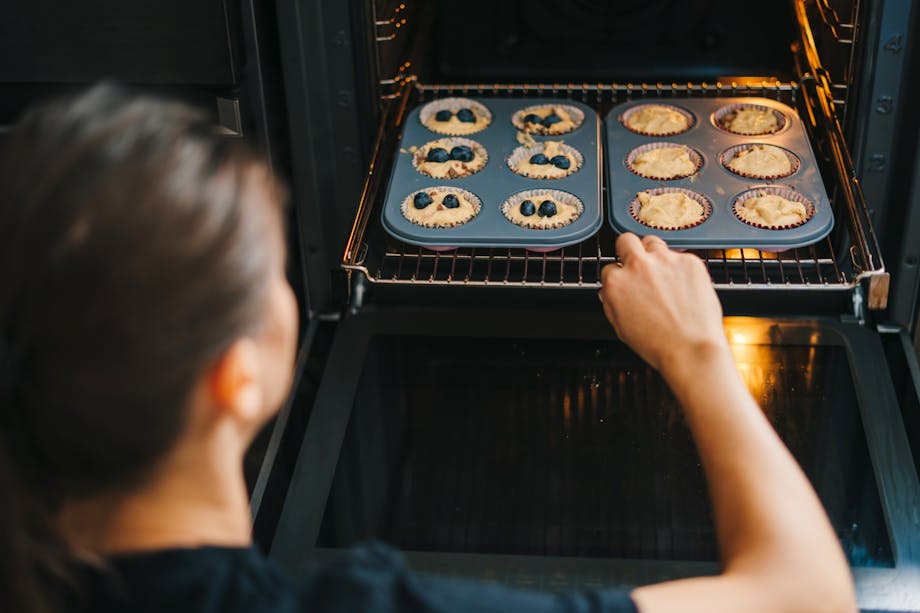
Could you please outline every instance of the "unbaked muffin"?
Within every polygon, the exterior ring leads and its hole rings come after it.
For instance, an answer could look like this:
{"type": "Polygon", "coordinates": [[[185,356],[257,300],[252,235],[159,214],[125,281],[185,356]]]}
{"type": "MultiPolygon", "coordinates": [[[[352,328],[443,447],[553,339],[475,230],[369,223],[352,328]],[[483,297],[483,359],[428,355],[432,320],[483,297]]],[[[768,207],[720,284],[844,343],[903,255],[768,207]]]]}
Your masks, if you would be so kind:
{"type": "Polygon", "coordinates": [[[449,135],[469,135],[483,130],[491,123],[492,117],[491,113],[487,107],[481,103],[467,98],[444,98],[426,104],[419,113],[419,119],[426,128],[437,133],[449,135]]]}
{"type": "Polygon", "coordinates": [[[620,121],[627,129],[640,134],[654,136],[676,135],[689,130],[693,124],[693,116],[688,112],[673,105],[655,104],[642,104],[631,108],[623,113],[620,117],[620,121]]]}
{"type": "Polygon", "coordinates": [[[711,209],[705,197],[693,191],[680,188],[659,188],[651,190],[639,192],[631,204],[630,211],[635,219],[646,226],[666,230],[674,230],[690,228],[701,223],[709,216],[711,209]]]}
{"type": "Polygon", "coordinates": [[[429,228],[446,228],[453,227],[467,223],[477,215],[481,208],[480,199],[469,191],[450,187],[440,186],[421,190],[409,195],[403,202],[401,210],[406,219],[418,225],[429,228]]]}
{"type": "Polygon", "coordinates": [[[517,147],[509,157],[507,163],[510,169],[520,175],[536,179],[559,179],[570,175],[579,170],[583,163],[583,156],[574,148],[557,141],[547,141],[528,147],[517,147]]]}
{"type": "Polygon", "coordinates": [[[749,104],[741,104],[725,107],[716,112],[715,117],[716,124],[721,128],[731,133],[748,136],[773,134],[781,130],[785,124],[785,119],[780,112],[765,106],[749,104]]]}
{"type": "Polygon", "coordinates": [[[581,126],[584,121],[584,112],[575,106],[563,104],[546,104],[527,107],[514,113],[512,117],[512,123],[517,129],[529,134],[544,135],[558,135],[571,132],[581,126]]]}
{"type": "Polygon", "coordinates": [[[651,179],[666,180],[680,179],[694,174],[700,167],[702,163],[702,155],[686,145],[667,143],[652,143],[635,148],[627,157],[626,164],[630,171],[640,176],[651,179]]]}
{"type": "Polygon", "coordinates": [[[723,152],[721,157],[723,165],[732,172],[741,176],[758,179],[769,180],[788,176],[798,171],[800,162],[794,154],[780,147],[762,144],[747,144],[733,147],[723,152]]]}
{"type": "Polygon", "coordinates": [[[478,172],[486,165],[488,158],[487,150],[480,143],[464,138],[445,138],[428,142],[414,151],[413,156],[413,164],[417,171],[432,178],[445,178],[449,179],[466,177],[478,172]]]}
{"type": "Polygon", "coordinates": [[[787,188],[763,188],[745,193],[737,198],[733,206],[733,211],[740,220],[752,226],[769,229],[786,229],[799,226],[807,222],[814,215],[814,207],[805,197],[787,188]]]}
{"type": "Polygon", "coordinates": [[[584,208],[582,202],[572,194],[558,190],[538,190],[523,191],[510,197],[501,205],[501,211],[510,222],[529,229],[542,230],[561,228],[572,223],[580,217],[584,208]]]}

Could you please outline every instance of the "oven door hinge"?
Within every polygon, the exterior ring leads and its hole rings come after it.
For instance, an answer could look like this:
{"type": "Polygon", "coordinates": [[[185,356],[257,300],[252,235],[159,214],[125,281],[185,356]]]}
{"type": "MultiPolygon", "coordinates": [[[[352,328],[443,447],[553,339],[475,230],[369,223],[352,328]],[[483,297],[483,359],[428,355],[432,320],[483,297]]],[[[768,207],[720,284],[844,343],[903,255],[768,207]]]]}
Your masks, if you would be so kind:
{"type": "Polygon", "coordinates": [[[366,277],[362,274],[350,271],[350,289],[346,315],[355,315],[363,308],[367,286],[366,277]]]}
{"type": "Polygon", "coordinates": [[[852,312],[841,315],[840,320],[846,323],[856,323],[862,325],[866,323],[866,305],[863,288],[861,284],[857,284],[853,289],[852,296],[852,312]]]}
{"type": "Polygon", "coordinates": [[[901,334],[905,329],[901,326],[893,324],[876,324],[876,330],[881,334],[901,334]]]}

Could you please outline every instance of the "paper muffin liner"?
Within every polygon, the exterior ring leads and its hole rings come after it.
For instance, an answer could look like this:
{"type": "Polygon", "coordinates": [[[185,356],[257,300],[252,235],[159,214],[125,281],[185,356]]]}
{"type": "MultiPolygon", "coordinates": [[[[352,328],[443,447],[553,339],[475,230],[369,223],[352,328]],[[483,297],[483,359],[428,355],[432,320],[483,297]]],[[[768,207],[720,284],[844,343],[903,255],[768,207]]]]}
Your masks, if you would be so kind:
{"type": "Polygon", "coordinates": [[[801,226],[811,220],[815,213],[815,206],[808,198],[790,188],[781,186],[764,186],[751,189],[741,193],[733,200],[731,209],[736,218],[747,225],[761,229],[772,230],[785,230],[801,226]],[[739,207],[747,200],[753,197],[760,197],[765,195],[775,195],[805,205],[806,211],[806,218],[798,223],[773,226],[751,222],[743,218],[738,211],[739,207]]]}
{"type": "Polygon", "coordinates": [[[641,177],[652,180],[675,180],[685,178],[696,174],[702,166],[703,160],[702,155],[695,149],[687,145],[676,143],[656,142],[639,146],[630,151],[625,160],[626,167],[634,174],[641,177]],[[644,153],[658,149],[664,149],[666,148],[680,148],[687,151],[691,160],[695,165],[693,170],[686,174],[680,174],[667,177],[653,176],[641,173],[633,164],[636,158],[644,153]]]}
{"type": "Polygon", "coordinates": [[[788,125],[788,121],[783,113],[767,106],[749,103],[741,103],[737,104],[733,104],[722,107],[713,113],[712,118],[713,124],[719,129],[725,132],[738,135],[751,137],[758,136],[767,136],[781,132],[788,125]],[[754,134],[750,134],[733,131],[723,125],[726,117],[730,114],[741,109],[754,109],[773,112],[777,119],[777,128],[773,131],[754,134]]]}
{"type": "Polygon", "coordinates": [[[578,220],[584,212],[584,206],[581,200],[573,194],[559,190],[547,189],[530,189],[513,194],[502,203],[500,209],[505,218],[511,223],[526,228],[536,230],[548,230],[562,228],[578,220]],[[576,207],[577,213],[574,217],[565,222],[559,222],[546,226],[540,226],[531,224],[519,223],[509,218],[509,211],[525,200],[530,199],[538,206],[538,200],[550,197],[559,202],[576,207]]]}
{"type": "Polygon", "coordinates": [[[696,123],[695,116],[690,112],[680,107],[671,104],[661,103],[649,103],[635,106],[623,112],[619,118],[620,123],[628,130],[635,133],[647,136],[660,137],[672,136],[689,131],[696,123]],[[663,132],[651,132],[639,130],[627,124],[627,122],[630,116],[639,111],[649,107],[663,107],[677,112],[687,118],[688,124],[686,128],[682,130],[663,132]]]}
{"type": "Polygon", "coordinates": [[[774,180],[790,176],[798,172],[801,166],[801,162],[797,155],[786,149],[777,146],[764,143],[749,143],[738,145],[728,148],[720,154],[720,161],[723,167],[733,174],[747,178],[761,180],[774,180]],[[791,170],[786,173],[770,175],[757,175],[740,171],[729,166],[729,164],[739,152],[746,150],[752,149],[757,146],[762,146],[778,149],[786,155],[790,162],[791,170]]]}
{"type": "Polygon", "coordinates": [[[471,176],[484,168],[488,160],[488,153],[484,146],[473,140],[460,137],[450,137],[430,141],[418,148],[412,155],[412,164],[416,171],[423,175],[438,179],[444,179],[449,180],[471,176]],[[464,145],[473,150],[475,156],[473,160],[467,164],[474,166],[467,173],[456,177],[435,177],[421,169],[420,165],[426,160],[423,154],[432,148],[440,147],[444,148],[449,152],[452,147],[464,145]]]}
{"type": "Polygon", "coordinates": [[[435,100],[423,106],[419,113],[419,120],[426,129],[441,134],[452,136],[465,136],[480,132],[489,126],[492,121],[491,111],[484,105],[477,101],[468,98],[452,97],[435,100]],[[454,113],[463,108],[470,108],[477,116],[486,118],[487,122],[479,128],[471,132],[459,131],[432,119],[439,110],[449,110],[454,113]]]}
{"type": "MultiPolygon", "coordinates": [[[[450,186],[433,186],[426,188],[415,190],[404,199],[400,207],[402,215],[413,224],[428,228],[447,228],[456,227],[467,223],[478,216],[482,206],[481,199],[470,191],[450,186]],[[423,223],[409,218],[406,213],[407,208],[413,206],[413,200],[416,193],[423,192],[430,192],[433,191],[441,191],[461,195],[473,206],[474,210],[473,214],[468,218],[464,220],[446,224],[439,224],[423,223]]],[[[441,249],[448,249],[451,247],[444,247],[441,249]]],[[[434,203],[430,205],[434,207],[434,203]]]]}
{"type": "Polygon", "coordinates": [[[572,165],[567,169],[563,175],[557,177],[553,177],[520,171],[516,169],[517,164],[528,159],[533,155],[544,152],[545,143],[537,143],[539,144],[527,147],[521,146],[513,150],[507,160],[507,166],[516,174],[530,178],[542,180],[554,180],[567,177],[575,173],[582,167],[584,160],[583,156],[578,150],[573,147],[560,143],[559,147],[562,153],[572,158],[572,165]]]}
{"type": "Polygon", "coordinates": [[[569,133],[577,129],[583,124],[585,117],[584,112],[577,107],[565,104],[540,104],[529,106],[519,110],[512,115],[512,123],[517,129],[526,133],[534,134],[540,136],[554,136],[569,133]],[[533,129],[533,124],[528,124],[522,120],[528,114],[543,110],[548,108],[560,108],[564,109],[574,123],[573,128],[563,131],[553,131],[553,127],[557,125],[547,129],[541,125],[541,129],[533,129]]]}
{"type": "Polygon", "coordinates": [[[667,193],[681,193],[691,198],[703,206],[703,214],[700,219],[692,223],[681,226],[661,226],[650,224],[641,220],[638,216],[641,206],[637,196],[630,201],[628,211],[635,221],[647,227],[666,231],[683,230],[695,227],[701,224],[711,216],[712,212],[712,205],[709,199],[705,196],[697,192],[688,189],[675,187],[660,187],[642,191],[652,195],[657,195],[667,193]]]}

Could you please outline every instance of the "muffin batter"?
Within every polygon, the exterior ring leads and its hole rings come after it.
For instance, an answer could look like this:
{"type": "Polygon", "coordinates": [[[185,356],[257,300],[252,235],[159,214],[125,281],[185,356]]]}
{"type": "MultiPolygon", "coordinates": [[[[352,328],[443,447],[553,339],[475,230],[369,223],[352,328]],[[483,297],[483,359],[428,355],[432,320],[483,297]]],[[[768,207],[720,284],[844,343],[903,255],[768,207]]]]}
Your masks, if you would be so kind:
{"type": "Polygon", "coordinates": [[[542,106],[530,107],[516,113],[513,118],[513,122],[516,127],[524,132],[542,135],[556,135],[570,132],[578,127],[582,123],[583,119],[572,106],[560,105],[546,105],[542,106]]]}
{"type": "Polygon", "coordinates": [[[661,105],[643,105],[630,112],[625,119],[626,126],[636,132],[653,135],[676,134],[687,130],[690,126],[690,121],[686,115],[669,106],[661,105]]]}
{"type": "Polygon", "coordinates": [[[432,228],[446,228],[461,225],[469,221],[478,214],[481,206],[466,196],[463,191],[438,188],[432,188],[411,194],[404,202],[402,208],[403,215],[410,221],[420,226],[432,228]]]}
{"type": "Polygon", "coordinates": [[[549,141],[536,145],[525,152],[521,159],[511,167],[513,171],[522,175],[540,179],[556,179],[566,177],[579,169],[581,161],[574,153],[571,147],[564,146],[562,142],[554,141],[549,141]],[[563,162],[559,159],[560,156],[567,161],[563,162]]]}
{"type": "Polygon", "coordinates": [[[762,194],[762,195],[746,199],[735,207],[738,217],[751,224],[773,228],[780,228],[800,225],[809,219],[808,208],[802,203],[789,200],[774,194],[762,194]]]}
{"type": "Polygon", "coordinates": [[[779,121],[775,112],[768,108],[762,107],[745,107],[727,114],[720,123],[725,129],[738,134],[747,135],[757,135],[774,133],[780,129],[779,121]]]}
{"type": "Polygon", "coordinates": [[[445,178],[449,179],[466,177],[480,171],[485,165],[488,159],[488,155],[485,148],[478,143],[465,139],[446,138],[428,142],[414,152],[415,167],[421,173],[434,178],[445,178]],[[448,159],[444,161],[429,160],[431,152],[441,153],[441,157],[446,155],[448,159]],[[443,150],[443,153],[435,151],[439,149],[443,150]],[[468,159],[471,153],[473,159],[468,159]]]}
{"type": "Polygon", "coordinates": [[[729,168],[740,173],[761,177],[776,177],[785,176],[792,173],[793,167],[788,154],[781,148],[768,145],[755,145],[749,148],[738,151],[727,164],[729,168]]]}
{"type": "Polygon", "coordinates": [[[508,220],[522,227],[533,229],[550,229],[562,227],[571,223],[580,216],[582,207],[564,202],[559,198],[549,194],[545,194],[522,199],[515,199],[509,204],[503,207],[503,213],[508,220]],[[552,214],[544,214],[552,210],[552,214]]]}
{"type": "Polygon", "coordinates": [[[640,205],[637,214],[638,220],[647,225],[664,229],[678,229],[694,225],[703,219],[706,210],[701,203],[681,192],[668,192],[653,195],[647,192],[640,192],[636,195],[640,205]]]}
{"type": "Polygon", "coordinates": [[[491,122],[491,116],[483,106],[475,101],[463,98],[449,98],[433,102],[431,112],[422,112],[422,124],[428,129],[439,133],[453,135],[465,135],[478,132],[486,128],[491,122]]]}
{"type": "Polygon", "coordinates": [[[695,173],[698,164],[691,156],[691,152],[687,147],[679,146],[671,146],[653,149],[643,152],[631,160],[630,165],[635,172],[645,177],[659,179],[672,179],[685,177],[695,173]]]}

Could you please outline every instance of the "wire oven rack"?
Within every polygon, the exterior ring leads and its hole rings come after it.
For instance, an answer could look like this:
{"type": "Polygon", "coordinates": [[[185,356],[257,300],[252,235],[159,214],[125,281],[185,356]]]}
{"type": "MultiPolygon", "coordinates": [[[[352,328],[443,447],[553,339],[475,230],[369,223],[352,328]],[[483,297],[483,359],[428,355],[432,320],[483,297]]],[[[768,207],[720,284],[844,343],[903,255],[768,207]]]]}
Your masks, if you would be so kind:
{"type": "Polygon", "coordinates": [[[638,98],[762,96],[772,98],[797,108],[811,133],[825,178],[834,177],[829,192],[839,223],[832,236],[808,247],[773,254],[754,249],[693,251],[705,261],[717,289],[835,290],[853,292],[865,282],[869,308],[884,308],[887,295],[887,279],[859,186],[833,107],[833,100],[820,81],[807,76],[799,82],[756,82],[661,84],[486,84],[422,85],[410,77],[403,84],[399,94],[386,102],[371,164],[341,266],[352,275],[359,274],[372,284],[384,285],[573,288],[598,288],[602,266],[617,261],[614,249],[615,234],[606,226],[587,241],[549,253],[535,253],[523,249],[491,248],[461,248],[448,252],[435,252],[396,241],[383,231],[378,217],[396,147],[397,136],[409,108],[420,102],[447,96],[500,97],[568,97],[594,107],[603,115],[615,104],[638,98]]]}

